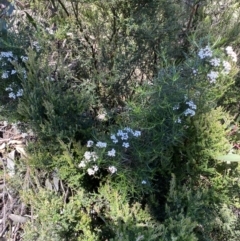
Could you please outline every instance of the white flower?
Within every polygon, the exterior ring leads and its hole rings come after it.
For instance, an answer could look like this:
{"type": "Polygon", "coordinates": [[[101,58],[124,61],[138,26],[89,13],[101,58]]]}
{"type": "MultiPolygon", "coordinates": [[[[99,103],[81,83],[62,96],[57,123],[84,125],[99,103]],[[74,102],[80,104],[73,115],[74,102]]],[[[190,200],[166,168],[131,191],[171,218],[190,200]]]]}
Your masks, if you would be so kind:
{"type": "Polygon", "coordinates": [[[108,151],[108,156],[114,157],[116,154],[116,153],[115,149],[110,150],[112,151],[108,151]]]}
{"type": "Polygon", "coordinates": [[[226,50],[227,54],[231,53],[232,51],[233,53],[233,48],[231,46],[227,46],[225,50],[226,50]]]}
{"type": "Polygon", "coordinates": [[[125,127],[124,130],[128,132],[133,133],[133,130],[129,127],[125,127]]]}
{"type": "Polygon", "coordinates": [[[134,131],[133,135],[136,137],[142,136],[141,135],[141,131],[135,130],[137,131],[134,131]]]}
{"type": "Polygon", "coordinates": [[[87,171],[89,175],[94,175],[95,173],[95,172],[92,168],[88,168],[87,171]]]}
{"type": "Polygon", "coordinates": [[[195,115],[195,111],[189,108],[186,110],[185,109],[184,115],[187,116],[187,115],[194,116],[195,115]]]}
{"type": "Polygon", "coordinates": [[[1,52],[0,55],[2,57],[7,57],[5,58],[13,57],[13,55],[12,51],[8,51],[10,52],[1,52]]]}
{"type": "Polygon", "coordinates": [[[95,173],[96,172],[99,170],[99,167],[96,165],[92,166],[92,167],[95,173]]]}
{"type": "Polygon", "coordinates": [[[115,135],[120,136],[121,136],[122,141],[123,140],[127,140],[128,138],[128,133],[121,131],[123,130],[118,130],[117,134],[115,135]]]}
{"type": "Polygon", "coordinates": [[[11,70],[11,75],[13,75],[17,73],[17,71],[15,70],[11,70]]]}
{"type": "Polygon", "coordinates": [[[95,162],[98,158],[97,154],[94,152],[92,152],[91,155],[93,161],[95,162]]]}
{"type": "Polygon", "coordinates": [[[85,161],[82,160],[79,165],[80,168],[82,168],[86,167],[86,165],[85,161]]]}
{"type": "Polygon", "coordinates": [[[115,143],[115,145],[118,141],[115,135],[113,134],[109,137],[112,139],[113,143],[115,143]]]}
{"type": "Polygon", "coordinates": [[[107,143],[103,142],[99,142],[101,141],[97,142],[96,146],[100,148],[105,148],[107,145],[107,143]]]}
{"type": "Polygon", "coordinates": [[[1,79],[7,79],[9,76],[8,72],[6,70],[5,72],[3,72],[1,77],[3,78],[1,79]]]}
{"type": "Polygon", "coordinates": [[[9,93],[9,98],[11,98],[16,99],[16,95],[12,92],[9,93]]]}
{"type": "Polygon", "coordinates": [[[175,120],[175,123],[181,123],[181,120],[179,116],[177,120],[175,120]]]}
{"type": "Polygon", "coordinates": [[[89,140],[87,143],[87,147],[92,147],[94,143],[92,140],[89,140]]]}
{"type": "Polygon", "coordinates": [[[123,142],[122,146],[126,148],[128,148],[130,146],[128,142],[123,142]]]}
{"type": "Polygon", "coordinates": [[[232,55],[230,55],[232,59],[233,62],[237,62],[237,55],[234,51],[233,53],[230,54],[232,55]]]}
{"type": "Polygon", "coordinates": [[[225,49],[227,53],[232,59],[233,62],[237,62],[237,54],[234,52],[232,47],[231,46],[227,46],[229,47],[225,47],[227,48],[225,49]]]}
{"type": "Polygon", "coordinates": [[[114,139],[113,142],[114,143],[116,144],[118,141],[117,139],[114,139]]]}
{"type": "Polygon", "coordinates": [[[147,182],[144,180],[142,180],[141,184],[142,183],[144,186],[147,182]]]}
{"type": "Polygon", "coordinates": [[[209,61],[211,65],[216,67],[219,66],[220,66],[220,59],[218,58],[214,58],[209,61]]]}
{"type": "Polygon", "coordinates": [[[26,56],[22,56],[20,57],[23,62],[26,62],[28,59],[28,57],[26,56]]]}
{"type": "Polygon", "coordinates": [[[117,168],[115,166],[112,166],[108,167],[108,169],[112,174],[116,172],[117,172],[117,168]]]}
{"type": "Polygon", "coordinates": [[[95,152],[91,152],[87,151],[84,153],[84,157],[87,162],[94,161],[95,162],[98,158],[98,157],[95,152]]]}
{"type": "Polygon", "coordinates": [[[90,160],[92,156],[91,152],[87,151],[84,153],[84,158],[89,161],[90,160]]]}
{"type": "Polygon", "coordinates": [[[207,57],[212,57],[212,52],[209,46],[205,46],[207,47],[200,49],[199,53],[198,51],[198,57],[199,55],[200,59],[203,59],[207,57]]]}
{"type": "Polygon", "coordinates": [[[14,90],[10,87],[8,87],[4,89],[7,91],[12,91],[14,90]]]}
{"type": "Polygon", "coordinates": [[[97,119],[101,120],[102,121],[106,120],[106,113],[101,113],[103,114],[98,114],[97,119]]]}
{"type": "Polygon", "coordinates": [[[41,48],[38,42],[36,41],[33,42],[33,47],[35,47],[36,51],[39,52],[41,48]]]}
{"type": "Polygon", "coordinates": [[[228,74],[230,72],[231,68],[231,64],[229,62],[225,61],[223,61],[224,73],[228,74]]]}
{"type": "Polygon", "coordinates": [[[198,70],[193,68],[192,71],[195,76],[197,75],[198,71],[198,70]]]}
{"type": "Polygon", "coordinates": [[[123,131],[122,130],[118,130],[117,134],[115,135],[120,136],[124,135],[123,134],[123,131]]]}
{"type": "Polygon", "coordinates": [[[16,95],[18,97],[22,96],[23,94],[23,89],[22,89],[18,90],[18,91],[16,95]]]}
{"type": "Polygon", "coordinates": [[[192,109],[195,109],[196,111],[196,106],[193,101],[189,101],[185,103],[189,105],[188,106],[192,109]]]}
{"type": "Polygon", "coordinates": [[[128,133],[123,133],[121,137],[122,140],[128,140],[128,133]]]}
{"type": "Polygon", "coordinates": [[[218,78],[218,72],[214,71],[211,71],[208,75],[207,73],[207,77],[210,79],[210,83],[215,83],[217,78],[218,78]]]}

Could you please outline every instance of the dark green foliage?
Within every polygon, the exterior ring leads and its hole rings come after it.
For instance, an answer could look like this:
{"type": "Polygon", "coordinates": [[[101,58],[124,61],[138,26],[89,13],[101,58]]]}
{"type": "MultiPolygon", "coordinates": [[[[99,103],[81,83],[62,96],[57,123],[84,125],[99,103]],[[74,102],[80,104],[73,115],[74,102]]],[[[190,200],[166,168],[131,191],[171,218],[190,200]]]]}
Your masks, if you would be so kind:
{"type": "Polygon", "coordinates": [[[28,69],[28,79],[22,81],[22,86],[26,94],[22,98],[18,107],[18,111],[22,120],[29,122],[40,138],[47,140],[55,140],[60,139],[69,140],[75,137],[78,133],[82,133],[84,139],[84,133],[86,133],[91,126],[91,118],[86,114],[91,98],[79,88],[75,89],[64,79],[67,78],[63,75],[51,80],[51,75],[50,70],[46,65],[42,68],[39,67],[38,63],[40,57],[37,58],[33,52],[29,56],[29,61],[27,65],[28,69]]]}

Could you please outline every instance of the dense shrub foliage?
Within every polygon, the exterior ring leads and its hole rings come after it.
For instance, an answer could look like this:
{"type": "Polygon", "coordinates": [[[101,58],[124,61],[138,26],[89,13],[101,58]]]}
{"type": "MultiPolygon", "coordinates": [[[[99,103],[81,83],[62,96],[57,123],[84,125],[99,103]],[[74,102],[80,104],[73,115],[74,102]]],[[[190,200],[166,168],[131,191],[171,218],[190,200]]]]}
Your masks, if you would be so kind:
{"type": "Polygon", "coordinates": [[[236,241],[240,239],[239,166],[239,95],[238,56],[239,40],[239,4],[237,0],[211,1],[151,0],[147,1],[135,0],[94,1],[86,0],[61,0],[39,1],[18,1],[14,6],[5,1],[1,22],[0,58],[1,66],[1,118],[24,123],[24,127],[33,131],[37,137],[27,145],[27,156],[17,162],[15,174],[9,182],[9,188],[17,193],[28,209],[28,221],[21,226],[21,240],[58,240],[165,241],[236,241]],[[26,179],[22,185],[22,176],[26,179]]]}

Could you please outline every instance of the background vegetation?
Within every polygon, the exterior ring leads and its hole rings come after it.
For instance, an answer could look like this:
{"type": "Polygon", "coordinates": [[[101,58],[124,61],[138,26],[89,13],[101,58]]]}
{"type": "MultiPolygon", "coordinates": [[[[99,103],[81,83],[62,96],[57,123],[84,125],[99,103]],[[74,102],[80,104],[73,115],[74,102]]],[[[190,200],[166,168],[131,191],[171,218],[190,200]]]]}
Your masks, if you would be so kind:
{"type": "Polygon", "coordinates": [[[16,227],[13,221],[1,235],[11,240],[58,240],[165,241],[238,241],[240,236],[239,167],[239,99],[238,50],[240,42],[239,33],[239,2],[235,0],[212,1],[152,0],[110,0],[75,0],[27,1],[21,0],[11,4],[2,0],[0,53],[1,71],[1,119],[21,122],[22,131],[31,129],[36,137],[27,144],[27,154],[15,163],[15,174],[8,180],[8,190],[14,191],[25,208],[21,215],[27,219],[17,227],[17,236],[12,227],[16,227]]]}

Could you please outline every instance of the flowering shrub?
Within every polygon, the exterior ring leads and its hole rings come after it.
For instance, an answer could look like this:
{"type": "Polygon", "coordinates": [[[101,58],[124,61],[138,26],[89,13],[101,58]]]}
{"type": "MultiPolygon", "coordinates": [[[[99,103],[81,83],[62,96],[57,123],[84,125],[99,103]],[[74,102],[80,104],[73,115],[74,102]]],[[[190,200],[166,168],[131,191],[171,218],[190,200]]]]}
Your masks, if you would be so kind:
{"type": "Polygon", "coordinates": [[[23,228],[25,240],[84,240],[88,241],[115,240],[163,241],[176,240],[193,241],[197,240],[226,241],[238,241],[239,233],[239,218],[234,212],[239,213],[238,171],[235,164],[218,163],[216,156],[232,151],[230,132],[234,119],[220,106],[220,99],[236,87],[236,102],[239,107],[239,90],[235,84],[238,67],[237,44],[239,40],[239,4],[236,0],[222,1],[206,1],[202,4],[186,1],[161,0],[157,1],[65,1],[30,1],[22,0],[20,4],[26,4],[29,9],[22,11],[25,17],[17,26],[13,20],[14,30],[8,30],[7,39],[0,38],[4,51],[0,52],[2,90],[3,109],[15,114],[35,132],[36,136],[33,143],[28,144],[28,160],[19,160],[19,167],[15,174],[19,188],[10,188],[5,191],[22,189],[20,195],[28,207],[26,217],[31,217],[28,222],[18,225],[10,223],[8,228],[14,230],[14,241],[18,232],[15,228],[23,228]],[[15,112],[8,108],[8,102],[15,106],[15,112]]]}

